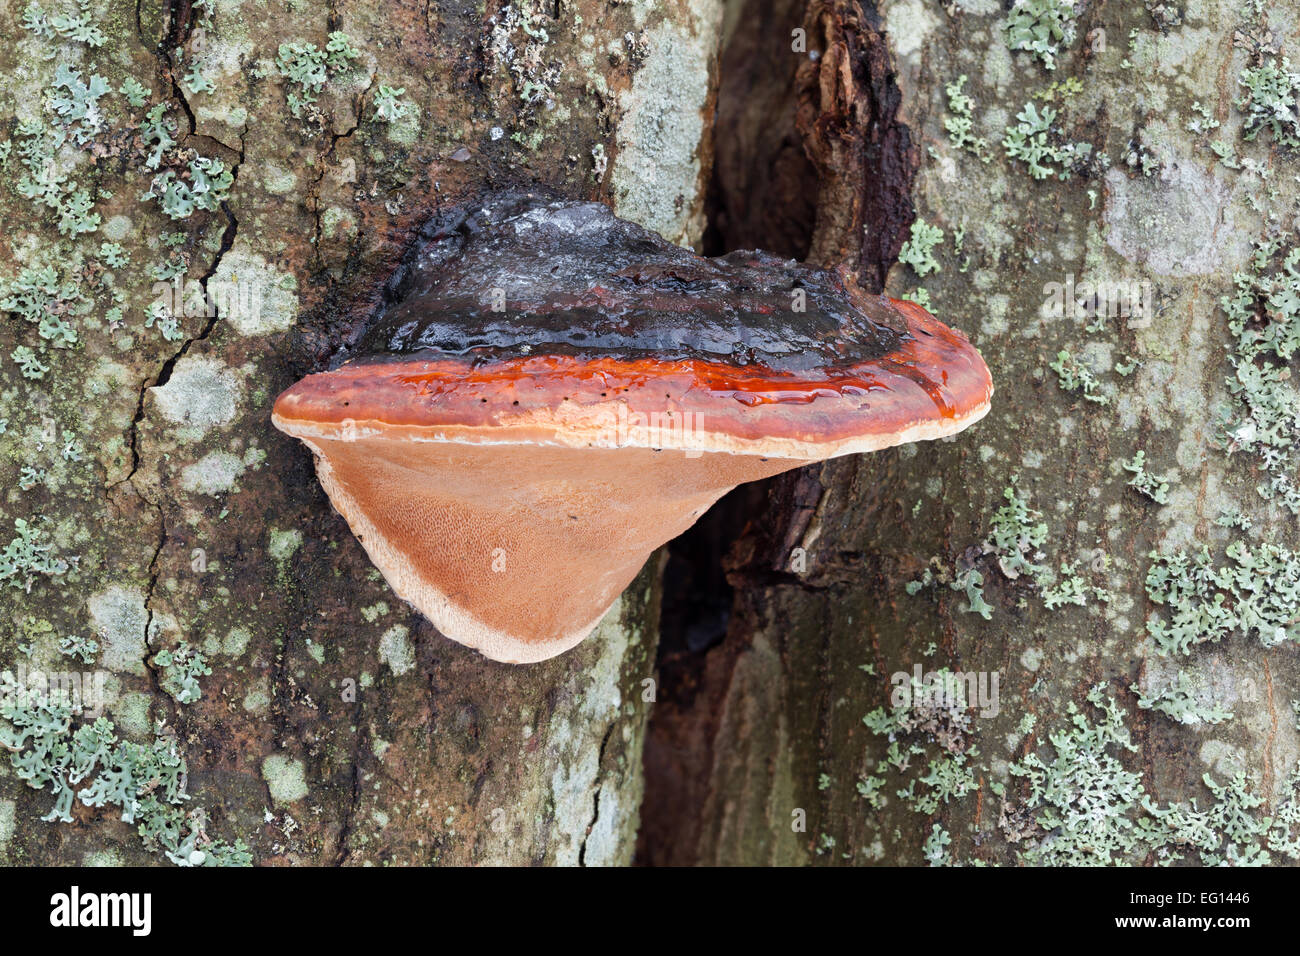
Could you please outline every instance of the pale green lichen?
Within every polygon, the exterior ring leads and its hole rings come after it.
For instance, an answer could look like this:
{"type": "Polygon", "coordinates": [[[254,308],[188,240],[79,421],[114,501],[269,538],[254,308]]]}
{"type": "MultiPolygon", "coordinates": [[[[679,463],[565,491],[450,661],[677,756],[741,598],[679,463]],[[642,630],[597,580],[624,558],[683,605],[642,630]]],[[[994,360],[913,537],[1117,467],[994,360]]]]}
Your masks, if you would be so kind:
{"type": "Polygon", "coordinates": [[[1136,683],[1131,688],[1139,697],[1138,704],[1139,708],[1157,711],[1184,725],[1195,726],[1221,723],[1232,718],[1232,713],[1212,699],[1207,688],[1200,686],[1186,673],[1179,671],[1173,683],[1144,692],[1136,683]]]}
{"type": "Polygon", "coordinates": [[[928,310],[932,310],[932,304],[928,290],[922,287],[919,287],[904,295],[903,298],[913,302],[928,310]]]}
{"type": "Polygon", "coordinates": [[[303,542],[303,536],[300,530],[294,529],[283,530],[279,529],[272,529],[268,538],[268,555],[277,562],[286,562],[299,550],[303,542]]]}
{"type": "Polygon", "coordinates": [[[57,578],[65,575],[76,562],[76,558],[66,559],[60,556],[49,536],[47,531],[23,518],[14,518],[15,537],[0,551],[0,583],[8,582],[11,587],[21,589],[29,593],[38,577],[57,578]]]}
{"type": "Polygon", "coordinates": [[[29,346],[21,345],[15,348],[9,357],[16,363],[23,378],[34,380],[42,379],[51,368],[41,363],[36,354],[29,346]]]}
{"type": "Polygon", "coordinates": [[[1015,810],[1004,808],[1004,821],[1027,815],[1031,825],[1006,834],[1012,843],[1028,843],[1020,859],[1032,865],[1063,866],[1138,864],[1150,858],[1163,866],[1179,862],[1190,852],[1196,852],[1202,865],[1259,865],[1271,862],[1270,850],[1295,856],[1297,848],[1289,833],[1300,816],[1295,807],[1297,778],[1293,775],[1291,792],[1276,819],[1255,812],[1264,801],[1249,790],[1244,772],[1222,785],[1208,774],[1203,779],[1215,802],[1208,810],[1199,810],[1196,800],[1159,807],[1145,791],[1140,774],[1126,768],[1119,755],[1138,751],[1125,722],[1126,712],[1105,695],[1103,684],[1091,689],[1087,702],[1099,712],[1099,719],[1091,719],[1072,702],[1067,705],[1072,725],[1047,736],[1053,753],[1046,760],[1034,751],[1009,767],[1011,774],[1026,781],[1027,789],[1015,810]]]}
{"type": "Polygon", "coordinates": [[[378,658],[390,667],[394,675],[399,677],[410,671],[415,665],[414,650],[409,640],[409,629],[402,625],[393,625],[381,636],[378,647],[378,658]]]}
{"type": "Polygon", "coordinates": [[[188,162],[189,179],[179,178],[175,170],[168,169],[155,176],[148,191],[141,195],[142,200],[153,198],[172,220],[188,219],[196,210],[216,211],[227,197],[235,177],[220,159],[198,156],[188,162]]]}
{"type": "MultiPolygon", "coordinates": [[[[1041,515],[1021,496],[1014,479],[1004,491],[1005,504],[999,507],[990,520],[988,533],[979,546],[980,554],[993,556],[1000,571],[1010,581],[1023,580],[1038,590],[1045,605],[1050,611],[1064,604],[1085,605],[1089,597],[1108,602],[1114,596],[1106,589],[1089,583],[1081,576],[1076,562],[1060,562],[1058,575],[1042,560],[1046,557],[1042,550],[1048,540],[1048,527],[1041,515]]],[[[921,589],[939,584],[967,594],[967,605],[961,609],[968,613],[977,613],[987,620],[992,618],[993,607],[986,602],[983,589],[985,577],[966,557],[954,568],[937,556],[931,558],[921,577],[904,585],[906,592],[915,596],[921,589]]]]}
{"type": "Polygon", "coordinates": [[[886,781],[883,776],[873,775],[863,775],[856,783],[855,787],[858,794],[873,810],[880,810],[884,805],[883,792],[886,781]]]}
{"type": "Polygon", "coordinates": [[[951,843],[951,835],[938,823],[932,825],[932,829],[922,848],[923,858],[931,867],[948,865],[949,859],[948,847],[951,843]]]}
{"type": "Polygon", "coordinates": [[[1101,390],[1101,382],[1089,366],[1073,356],[1069,350],[1063,349],[1058,352],[1056,359],[1048,365],[1057,374],[1059,383],[1062,389],[1068,391],[1080,391],[1086,400],[1103,405],[1109,404],[1110,400],[1101,390]]]}
{"type": "MultiPolygon", "coordinates": [[[[110,117],[124,108],[105,78],[130,60],[116,56],[95,66],[85,54],[104,43],[89,0],[29,3],[21,22],[49,59],[60,58],[20,111],[0,149],[7,188],[34,205],[33,226],[58,237],[10,232],[13,262],[0,278],[0,310],[15,317],[14,331],[32,327],[32,341],[6,348],[12,382],[51,380],[62,374],[50,357],[81,344],[82,329],[120,331],[130,290],[115,283],[148,277],[170,280],[191,270],[191,256],[216,251],[221,235],[144,230],[162,242],[161,262],[144,261],[131,275],[123,272],[132,260],[122,244],[141,230],[125,213],[116,214],[93,244],[84,237],[102,226],[96,202],[114,201],[115,181],[103,179],[103,157],[115,157],[113,169],[132,166],[153,181],[143,199],[152,199],[173,220],[219,210],[235,179],[228,162],[182,149],[174,102],[148,106],[152,91],[130,76],[116,90],[135,113],[136,126],[113,128],[110,117]]],[[[134,741],[124,741],[107,718],[88,721],[75,703],[38,688],[20,687],[6,675],[0,719],[0,738],[17,778],[53,794],[55,806],[46,820],[71,821],[73,806],[116,807],[149,846],[181,865],[251,862],[247,849],[208,838],[203,809],[185,810],[185,760],[173,735],[158,728],[148,742],[147,708],[172,706],[135,693],[122,725],[134,741]]],[[[100,640],[64,632],[48,621],[22,618],[14,643],[34,662],[49,665],[54,652],[83,663],[145,676],[144,658],[160,633],[178,623],[152,608],[143,592],[113,584],[99,594],[80,594],[100,640]]],[[[16,536],[0,549],[0,588],[31,590],[42,582],[81,584],[72,542],[90,541],[90,530],[68,519],[57,524],[30,515],[13,521],[16,536]]],[[[20,490],[66,491],[68,464],[84,460],[83,439],[55,420],[29,444],[41,453],[17,464],[13,503],[23,503],[20,490]]],[[[183,705],[200,697],[199,679],[210,671],[204,654],[182,641],[157,653],[151,662],[161,688],[183,705]]],[[[65,413],[57,401],[91,400],[105,383],[61,379],[48,404],[39,390],[27,402],[16,388],[5,395],[15,408],[47,409],[56,416],[65,413]]],[[[407,113],[399,89],[381,86],[376,106],[391,123],[407,113]]],[[[172,80],[192,94],[215,91],[197,63],[172,80]]],[[[266,454],[243,439],[229,446],[244,455],[237,468],[257,467],[266,454]]],[[[332,34],[326,60],[353,59],[357,52],[332,34]]],[[[171,340],[184,337],[174,315],[150,315],[171,340]]],[[[194,11],[209,28],[215,8],[211,0],[196,0],[194,11]]],[[[194,406],[209,417],[207,428],[225,423],[230,411],[194,406]]],[[[133,336],[124,333],[109,345],[130,350],[133,336]]],[[[36,426],[20,418],[16,431],[36,435],[36,426]]],[[[153,394],[163,408],[171,395],[165,386],[153,394]]],[[[109,674],[112,695],[123,691],[116,674],[109,674]]],[[[271,317],[278,322],[296,306],[296,300],[271,317]]],[[[180,49],[170,53],[176,66],[185,58],[180,49]]],[[[186,384],[183,358],[174,370],[186,384]]]]}
{"type": "Polygon", "coordinates": [[[246,461],[232,453],[218,450],[211,452],[183,468],[181,472],[180,486],[191,493],[215,496],[231,491],[237,487],[237,483],[247,469],[246,461]]]}
{"type": "Polygon", "coordinates": [[[399,100],[406,93],[405,88],[396,88],[380,84],[374,100],[375,111],[373,117],[374,121],[396,122],[404,118],[412,108],[410,104],[399,100]]]}
{"type": "Polygon", "coordinates": [[[130,264],[130,257],[118,242],[102,241],[97,255],[107,268],[120,268],[130,264]]]}
{"type": "Polygon", "coordinates": [[[113,722],[102,716],[89,723],[78,723],[80,710],[63,691],[21,686],[8,671],[0,675],[0,718],[7,723],[0,727],[0,746],[9,751],[14,774],[35,790],[49,789],[56,801],[44,820],[71,823],[74,801],[89,807],[115,807],[124,823],[133,824],[147,849],[161,851],[169,861],[182,866],[251,865],[251,854],[240,840],[232,844],[212,838],[206,832],[207,818],[201,807],[186,813],[180,808],[190,798],[186,791],[187,764],[173,736],[158,732],[148,744],[119,740],[113,722]]]}
{"type": "MultiPolygon", "coordinates": [[[[924,588],[941,585],[966,594],[967,604],[960,609],[967,613],[978,613],[986,620],[991,619],[994,609],[984,598],[985,577],[974,563],[981,556],[993,556],[998,569],[1008,581],[1021,581],[1037,592],[1047,610],[1054,610],[1066,604],[1086,607],[1090,599],[1105,602],[1114,601],[1113,591],[1085,579],[1077,561],[1060,561],[1056,572],[1045,561],[1044,549],[1050,533],[1041,513],[1031,507],[1018,490],[1017,477],[1013,476],[1011,483],[1003,492],[1004,504],[997,509],[989,521],[989,531],[978,546],[978,554],[972,559],[970,549],[952,566],[939,556],[932,557],[920,577],[907,583],[904,590],[913,596],[924,588]]],[[[1093,558],[1092,571],[1099,572],[1109,569],[1111,559],[1100,553],[1093,558]]],[[[1026,606],[1023,597],[1018,605],[1026,606]]]]}
{"type": "Polygon", "coordinates": [[[70,276],[61,277],[59,270],[52,264],[24,267],[15,278],[7,280],[0,277],[0,310],[18,315],[22,319],[36,326],[38,335],[54,348],[71,348],[78,340],[77,331],[68,318],[85,300],[80,285],[70,276]]]}
{"type": "MultiPolygon", "coordinates": [[[[906,788],[897,791],[897,796],[905,800],[915,812],[927,815],[934,813],[944,804],[963,797],[977,789],[977,782],[972,769],[968,762],[968,754],[955,754],[944,752],[930,760],[924,775],[912,779],[906,788]],[[927,789],[917,792],[918,784],[927,789]]],[[[979,752],[973,748],[968,753],[972,756],[979,752]]]]}
{"type": "Polygon", "coordinates": [[[1235,292],[1219,300],[1235,340],[1228,358],[1234,370],[1226,384],[1237,405],[1221,412],[1224,448],[1230,453],[1240,450],[1253,454],[1263,466],[1269,477],[1257,489],[1264,498],[1277,501],[1294,514],[1300,514],[1300,490],[1294,478],[1296,468],[1295,447],[1300,435],[1300,401],[1291,379],[1290,361],[1300,348],[1300,246],[1287,247],[1285,234],[1281,232],[1257,240],[1248,268],[1233,275],[1235,292]]]}
{"type": "Polygon", "coordinates": [[[1084,91],[1084,86],[1080,78],[1071,76],[1053,82],[1041,90],[1033,94],[1033,98],[1043,102],[1052,102],[1058,98],[1064,102],[1084,91]]]}
{"type": "Polygon", "coordinates": [[[967,613],[977,613],[987,621],[992,618],[993,607],[986,602],[983,589],[985,583],[983,574],[972,566],[952,570],[940,557],[934,556],[929,562],[919,578],[908,582],[905,586],[905,591],[910,595],[917,595],[922,589],[938,585],[946,585],[952,590],[965,593],[968,603],[961,609],[967,613]]]}
{"type": "Polygon", "coordinates": [[[130,106],[137,108],[144,106],[151,94],[150,90],[143,86],[135,77],[127,77],[117,91],[126,98],[130,106]]]}
{"type": "Polygon", "coordinates": [[[1111,602],[1115,595],[1108,589],[1089,583],[1080,573],[1077,562],[1062,562],[1059,567],[1059,573],[1054,582],[1040,584],[1043,604],[1050,611],[1066,604],[1086,606],[1090,597],[1103,602],[1111,602]]]}
{"type": "Polygon", "coordinates": [[[1015,479],[1003,492],[1005,502],[994,514],[990,522],[990,531],[984,543],[984,550],[994,555],[1003,574],[1009,579],[1014,580],[1023,576],[1036,583],[1041,584],[1050,580],[1051,570],[1040,562],[1043,556],[1041,549],[1048,539],[1048,528],[1040,513],[1031,507],[1019,493],[1015,479]]]}
{"type": "Polygon", "coordinates": [[[201,65],[196,62],[191,64],[189,69],[183,77],[182,83],[192,96],[202,93],[212,93],[215,89],[215,85],[202,71],[201,65]]]}
{"type": "Polygon", "coordinates": [[[169,380],[163,385],[150,390],[155,406],[165,420],[173,424],[179,441],[199,441],[212,430],[228,424],[235,419],[243,394],[243,381],[240,373],[218,359],[207,356],[185,355],[176,362],[169,380]]]}
{"type": "MultiPolygon", "coordinates": [[[[22,26],[39,38],[49,40],[57,37],[93,48],[102,46],[105,42],[105,36],[95,21],[92,0],[76,0],[74,13],[68,9],[73,4],[63,4],[63,11],[47,15],[45,10],[36,0],[32,0],[25,8],[22,17],[22,26]]],[[[53,58],[57,52],[52,48],[46,58],[53,58]]]]}
{"type": "Polygon", "coordinates": [[[100,647],[98,642],[92,638],[85,638],[78,635],[69,635],[61,639],[59,646],[60,653],[66,656],[75,658],[86,664],[92,664],[99,651],[100,647]]]}
{"type": "Polygon", "coordinates": [[[1253,526],[1253,518],[1236,508],[1226,508],[1215,518],[1215,524],[1221,527],[1230,528],[1236,528],[1243,531],[1249,531],[1253,526]]]}
{"type": "Polygon", "coordinates": [[[1009,13],[1006,24],[1007,45],[1014,51],[1025,51],[1040,59],[1047,70],[1054,70],[1062,47],[1071,43],[1076,36],[1074,1],[1070,0],[1018,0],[1009,13]]]}
{"type": "Polygon", "coordinates": [[[1150,616],[1145,627],[1159,650],[1166,654],[1189,654],[1193,645],[1215,643],[1233,634],[1256,637],[1267,647],[1300,640],[1300,559],[1288,550],[1266,542],[1253,549],[1243,542],[1232,542],[1225,551],[1227,562],[1215,563],[1207,546],[1191,557],[1185,552],[1163,554],[1153,551],[1145,583],[1148,596],[1166,612],[1150,616]]]}
{"type": "Polygon", "coordinates": [[[1168,480],[1151,474],[1145,470],[1145,451],[1139,450],[1131,461],[1122,461],[1120,465],[1134,476],[1126,483],[1158,504],[1166,504],[1170,501],[1168,495],[1170,487],[1168,480]]]}
{"type": "Polygon", "coordinates": [[[165,155],[176,146],[177,125],[175,120],[168,115],[169,106],[165,103],[159,103],[149,109],[138,127],[142,143],[150,150],[144,161],[145,169],[154,170],[159,168],[165,155]]]}
{"type": "Polygon", "coordinates": [[[1045,106],[1040,110],[1031,102],[1027,102],[1017,117],[1017,125],[1008,128],[1002,143],[1007,158],[1024,161],[1032,178],[1040,180],[1056,175],[1062,180],[1068,179],[1073,166],[1088,159],[1092,151],[1091,144],[1083,142],[1062,142],[1052,126],[1058,114],[1051,106],[1045,106]]]}
{"type": "Polygon", "coordinates": [[[347,33],[336,31],[330,33],[324,50],[306,41],[291,41],[280,44],[275,61],[276,69],[286,81],[286,100],[293,117],[302,118],[306,108],[313,107],[326,84],[331,78],[345,71],[360,54],[352,45],[347,33]]]}
{"type": "Polygon", "coordinates": [[[617,106],[621,112],[615,135],[615,149],[609,179],[616,214],[654,230],[676,244],[691,245],[699,241],[705,225],[701,196],[695,186],[700,182],[702,157],[698,148],[705,131],[705,119],[712,94],[711,64],[718,41],[716,21],[702,13],[683,23],[667,19],[645,31],[644,42],[659,51],[634,72],[630,88],[618,94],[617,106]]]}
{"type": "MultiPolygon", "coordinates": [[[[968,704],[966,682],[945,667],[919,678],[915,675],[909,677],[906,688],[896,688],[892,708],[878,707],[863,717],[863,723],[872,733],[890,739],[884,762],[901,774],[909,768],[913,758],[928,754],[924,743],[936,743],[940,750],[927,761],[924,774],[912,778],[894,794],[917,813],[931,814],[950,802],[964,798],[978,787],[971,760],[980,753],[968,740],[972,727],[972,714],[968,704]]],[[[874,809],[883,807],[886,778],[883,773],[863,775],[856,784],[858,794],[874,809]]]]}
{"type": "Polygon", "coordinates": [[[944,240],[944,233],[941,228],[927,224],[924,220],[918,218],[911,224],[910,237],[903,245],[898,256],[898,262],[911,266],[918,276],[923,277],[931,273],[941,271],[941,265],[933,258],[933,249],[944,240]]]}
{"type": "Polygon", "coordinates": [[[305,775],[305,767],[302,761],[279,754],[273,754],[265,758],[262,764],[262,775],[267,784],[272,801],[277,807],[304,799],[309,793],[305,775]]]}
{"type": "Polygon", "coordinates": [[[1113,370],[1119,375],[1123,377],[1127,377],[1133,374],[1143,363],[1139,360],[1131,356],[1127,356],[1127,361],[1117,362],[1113,365],[1113,370]]]}
{"type": "Polygon", "coordinates": [[[211,669],[204,654],[193,648],[186,641],[181,641],[175,650],[165,649],[154,656],[153,664],[161,670],[160,686],[181,704],[192,704],[201,697],[201,688],[198,679],[211,673],[211,669]]]}
{"type": "Polygon", "coordinates": [[[1197,135],[1202,135],[1220,127],[1219,121],[1215,118],[1212,110],[1197,100],[1192,104],[1192,111],[1198,115],[1187,121],[1184,127],[1187,131],[1197,135]]]}
{"type": "Polygon", "coordinates": [[[361,608],[360,612],[363,618],[369,623],[373,623],[380,617],[388,614],[390,610],[389,605],[383,600],[377,602],[373,605],[361,608]]]}
{"type": "Polygon", "coordinates": [[[944,119],[944,127],[953,146],[958,149],[968,151],[985,163],[989,162],[992,157],[987,140],[974,135],[974,100],[963,91],[968,78],[966,74],[962,74],[956,80],[945,85],[950,115],[944,119]]]}
{"type": "Polygon", "coordinates": [[[48,93],[48,108],[56,114],[79,146],[83,146],[105,127],[105,117],[98,101],[111,90],[109,82],[102,76],[93,73],[87,82],[82,81],[80,71],[73,69],[65,63],[60,63],[56,70],[53,84],[48,93]]]}
{"type": "Polygon", "coordinates": [[[1245,92],[1236,105],[1244,112],[1243,139],[1254,140],[1263,129],[1268,129],[1277,143],[1292,148],[1300,146],[1300,74],[1291,72],[1288,59],[1283,57],[1280,62],[1274,57],[1268,57],[1255,67],[1244,69],[1239,76],[1238,82],[1245,92]]]}
{"type": "Polygon", "coordinates": [[[17,152],[25,172],[14,185],[19,194],[55,212],[59,234],[72,238],[99,228],[101,217],[93,211],[93,202],[90,191],[68,175],[60,154],[70,136],[65,127],[47,125],[37,120],[23,120],[16,126],[17,152]]]}

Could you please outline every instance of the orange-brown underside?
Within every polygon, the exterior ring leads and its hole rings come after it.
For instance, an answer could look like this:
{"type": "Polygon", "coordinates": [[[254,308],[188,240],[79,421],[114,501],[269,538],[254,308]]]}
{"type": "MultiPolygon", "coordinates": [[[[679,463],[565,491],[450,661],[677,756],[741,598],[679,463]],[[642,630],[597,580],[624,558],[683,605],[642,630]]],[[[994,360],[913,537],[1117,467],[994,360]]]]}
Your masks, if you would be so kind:
{"type": "Polygon", "coordinates": [[[580,642],[630,583],[653,550],[687,529],[716,499],[736,484],[772,475],[804,463],[719,453],[693,457],[679,451],[580,449],[403,442],[374,438],[355,441],[314,440],[322,484],[391,586],[448,636],[497,660],[526,663],[551,657],[580,642]]]}

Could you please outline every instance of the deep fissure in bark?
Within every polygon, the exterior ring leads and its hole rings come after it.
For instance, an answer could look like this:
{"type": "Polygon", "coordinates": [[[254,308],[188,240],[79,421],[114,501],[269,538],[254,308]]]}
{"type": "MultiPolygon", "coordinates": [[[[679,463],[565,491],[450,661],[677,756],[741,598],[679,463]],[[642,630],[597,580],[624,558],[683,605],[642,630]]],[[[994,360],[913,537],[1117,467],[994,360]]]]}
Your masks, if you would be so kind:
{"type": "MultiPolygon", "coordinates": [[[[850,264],[864,288],[879,291],[904,242],[914,214],[909,192],[919,163],[908,129],[896,118],[900,96],[877,12],[852,0],[742,0],[729,11],[722,54],[714,137],[716,151],[703,252],[710,255],[755,247],[823,265],[850,264]],[[792,30],[806,30],[806,52],[792,52],[792,30]]],[[[735,489],[716,504],[692,529],[669,545],[658,661],[659,687],[645,748],[646,784],[636,861],[647,866],[697,863],[715,739],[736,657],[753,640],[753,593],[780,583],[804,586],[789,563],[823,492],[820,465],[735,489]]]]}

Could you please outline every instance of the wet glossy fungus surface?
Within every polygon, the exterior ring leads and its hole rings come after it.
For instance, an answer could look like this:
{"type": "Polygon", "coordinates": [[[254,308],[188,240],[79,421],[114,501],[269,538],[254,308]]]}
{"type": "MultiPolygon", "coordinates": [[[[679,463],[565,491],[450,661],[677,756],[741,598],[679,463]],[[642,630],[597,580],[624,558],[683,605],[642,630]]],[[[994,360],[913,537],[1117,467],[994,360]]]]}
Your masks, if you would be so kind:
{"type": "Polygon", "coordinates": [[[702,258],[614,215],[602,204],[560,201],[513,194],[499,197],[463,216],[430,224],[422,241],[387,288],[388,303],[353,355],[371,357],[459,357],[481,362],[546,354],[588,358],[667,361],[696,360],[789,373],[850,366],[897,351],[909,332],[897,313],[879,296],[851,295],[837,275],[759,252],[738,252],[716,259],[702,258]]]}

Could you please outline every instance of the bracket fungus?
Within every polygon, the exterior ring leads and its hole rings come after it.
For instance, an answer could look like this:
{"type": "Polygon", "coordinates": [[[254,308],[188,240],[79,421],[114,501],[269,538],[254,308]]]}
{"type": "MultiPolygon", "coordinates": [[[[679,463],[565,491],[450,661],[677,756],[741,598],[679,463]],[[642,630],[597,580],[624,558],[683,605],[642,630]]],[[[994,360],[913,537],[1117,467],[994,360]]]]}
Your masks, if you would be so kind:
{"type": "Polygon", "coordinates": [[[655,549],[685,530],[728,489],[812,462],[957,433],[986,414],[992,391],[989,371],[972,344],[914,304],[862,293],[847,277],[754,251],[703,259],[615,216],[602,205],[509,193],[426,225],[416,249],[385,287],[385,303],[348,357],[288,388],[274,403],[274,425],[312,448],[321,485],[391,586],[447,636],[495,660],[520,663],[544,660],[571,648],[591,631],[655,549]]]}

